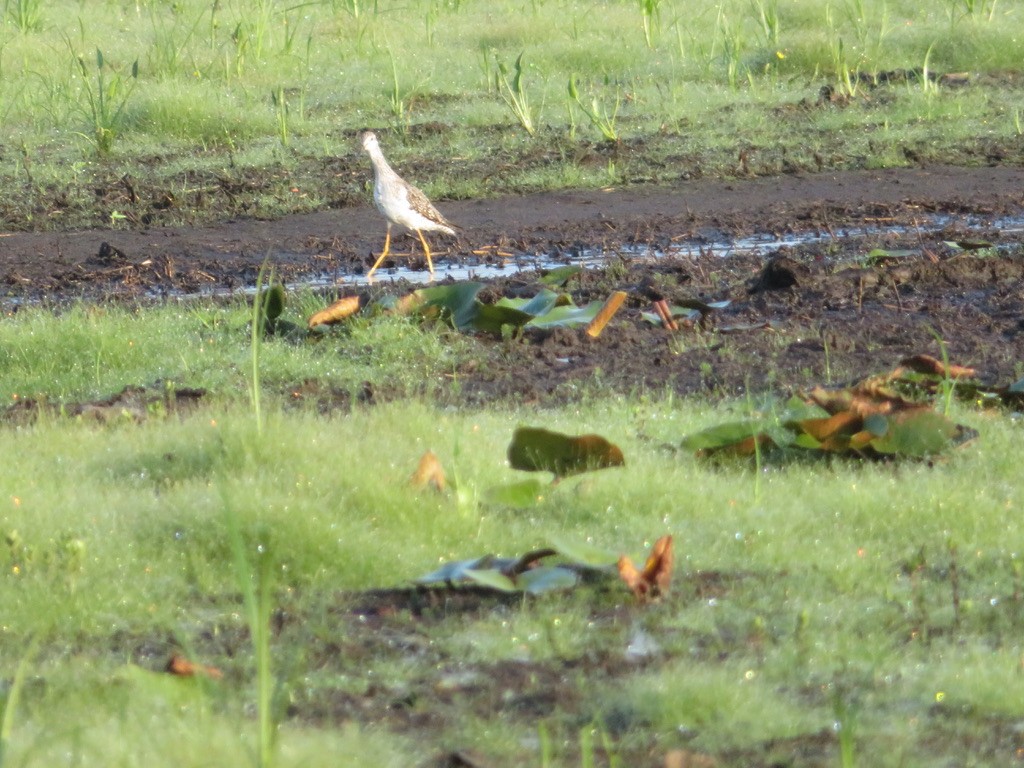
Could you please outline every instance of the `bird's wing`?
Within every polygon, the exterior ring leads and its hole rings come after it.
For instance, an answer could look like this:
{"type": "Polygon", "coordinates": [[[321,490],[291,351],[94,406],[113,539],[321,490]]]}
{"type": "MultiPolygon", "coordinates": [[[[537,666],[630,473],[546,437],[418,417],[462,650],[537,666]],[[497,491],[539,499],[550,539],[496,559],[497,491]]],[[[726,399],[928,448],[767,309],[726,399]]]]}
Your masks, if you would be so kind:
{"type": "Polygon", "coordinates": [[[421,215],[435,222],[448,227],[455,228],[434,206],[422,191],[414,185],[407,183],[407,198],[411,208],[421,215]]]}

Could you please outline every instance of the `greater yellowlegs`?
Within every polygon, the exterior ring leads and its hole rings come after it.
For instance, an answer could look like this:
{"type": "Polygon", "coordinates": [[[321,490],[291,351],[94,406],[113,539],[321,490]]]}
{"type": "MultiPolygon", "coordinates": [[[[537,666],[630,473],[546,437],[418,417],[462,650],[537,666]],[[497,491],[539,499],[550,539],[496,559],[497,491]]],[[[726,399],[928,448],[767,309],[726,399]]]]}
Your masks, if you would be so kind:
{"type": "Polygon", "coordinates": [[[369,154],[374,171],[374,203],[387,220],[387,234],[383,250],[367,274],[368,281],[390,252],[391,229],[394,224],[417,233],[423,247],[431,277],[434,273],[430,249],[423,235],[424,231],[437,231],[452,235],[456,234],[453,227],[433,205],[422,191],[399,176],[386,161],[375,134],[371,131],[364,131],[360,136],[363,148],[369,154]]]}

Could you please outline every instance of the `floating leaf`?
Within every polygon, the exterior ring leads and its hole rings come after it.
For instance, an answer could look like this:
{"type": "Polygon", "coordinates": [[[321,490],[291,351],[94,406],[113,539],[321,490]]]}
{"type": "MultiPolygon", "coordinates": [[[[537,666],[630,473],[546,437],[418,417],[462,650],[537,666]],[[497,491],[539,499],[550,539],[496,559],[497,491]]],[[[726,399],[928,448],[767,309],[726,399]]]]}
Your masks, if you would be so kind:
{"type": "Polygon", "coordinates": [[[313,314],[308,321],[308,327],[313,328],[319,325],[328,325],[338,323],[359,311],[361,307],[361,301],[359,296],[350,296],[339,299],[328,307],[313,314]]]}
{"type": "Polygon", "coordinates": [[[434,487],[436,491],[443,492],[446,488],[447,484],[444,470],[436,454],[428,450],[422,456],[416,469],[410,478],[410,484],[416,488],[434,487]]]}
{"type": "Polygon", "coordinates": [[[620,577],[642,603],[667,593],[670,584],[674,564],[673,539],[671,535],[666,535],[656,541],[642,571],[638,571],[629,557],[625,555],[620,556],[617,564],[620,577]]]}
{"type": "Polygon", "coordinates": [[[508,459],[512,468],[528,471],[550,471],[558,478],[593,470],[624,465],[623,454],[618,447],[599,435],[570,436],[540,428],[523,427],[516,430],[508,450],[508,459]]]}

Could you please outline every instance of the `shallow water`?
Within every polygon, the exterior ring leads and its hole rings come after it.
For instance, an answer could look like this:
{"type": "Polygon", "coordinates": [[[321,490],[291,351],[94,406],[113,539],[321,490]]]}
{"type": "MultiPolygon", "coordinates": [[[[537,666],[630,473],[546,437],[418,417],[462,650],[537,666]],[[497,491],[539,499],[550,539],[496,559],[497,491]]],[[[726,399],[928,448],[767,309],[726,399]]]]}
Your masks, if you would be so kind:
{"type": "MultiPolygon", "coordinates": [[[[673,242],[668,248],[637,245],[610,250],[585,248],[544,254],[519,254],[498,263],[494,257],[461,256],[459,262],[443,262],[437,266],[433,281],[483,281],[505,277],[524,271],[547,270],[569,265],[593,268],[603,267],[615,258],[629,259],[694,258],[701,256],[767,255],[780,249],[839,240],[905,235],[911,232],[930,235],[952,226],[966,234],[999,231],[1002,236],[1024,233],[1024,217],[1010,217],[992,220],[976,216],[933,215],[915,227],[897,226],[860,226],[801,232],[784,235],[758,234],[741,238],[711,235],[673,242]]],[[[371,283],[364,274],[333,272],[313,274],[302,280],[289,282],[289,289],[310,289],[316,291],[366,286],[371,283]]],[[[372,284],[379,285],[401,282],[405,284],[428,285],[430,281],[428,270],[403,267],[400,258],[397,266],[376,271],[372,284]]],[[[252,294],[254,285],[238,289],[214,289],[193,293],[161,293],[160,298],[190,299],[223,297],[252,294]]],[[[1008,248],[1012,244],[1004,243],[993,247],[1008,248]]]]}

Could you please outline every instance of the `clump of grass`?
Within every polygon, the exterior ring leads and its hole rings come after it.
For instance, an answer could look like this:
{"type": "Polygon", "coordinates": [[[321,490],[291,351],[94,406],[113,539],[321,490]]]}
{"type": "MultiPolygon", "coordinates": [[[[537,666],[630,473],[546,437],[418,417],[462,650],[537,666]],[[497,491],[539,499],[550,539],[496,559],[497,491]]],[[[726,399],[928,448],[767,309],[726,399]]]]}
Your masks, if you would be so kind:
{"type": "Polygon", "coordinates": [[[503,63],[498,63],[498,90],[506,104],[526,132],[531,136],[536,135],[536,122],[537,112],[531,105],[524,85],[523,78],[524,69],[523,60],[525,52],[521,52],[513,65],[514,72],[510,83],[508,70],[503,63]]]}
{"type": "Polygon", "coordinates": [[[596,95],[591,100],[589,105],[582,100],[579,91],[576,75],[574,74],[569,78],[568,89],[570,115],[574,104],[588,118],[592,126],[598,130],[606,141],[617,142],[619,138],[616,122],[621,101],[621,97],[616,93],[615,104],[610,111],[596,95]]]}
{"type": "Polygon", "coordinates": [[[5,14],[11,21],[20,34],[24,35],[41,30],[43,25],[42,18],[41,0],[6,0],[4,6],[5,14]]]}
{"type": "Polygon", "coordinates": [[[127,75],[110,67],[107,63],[101,50],[97,48],[95,56],[95,72],[91,72],[88,64],[83,56],[76,57],[83,79],[85,110],[92,124],[92,133],[90,137],[99,153],[103,155],[110,153],[121,126],[124,110],[133,92],[139,76],[138,59],[134,61],[127,75]]]}

